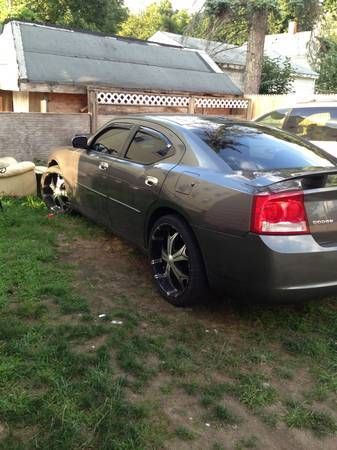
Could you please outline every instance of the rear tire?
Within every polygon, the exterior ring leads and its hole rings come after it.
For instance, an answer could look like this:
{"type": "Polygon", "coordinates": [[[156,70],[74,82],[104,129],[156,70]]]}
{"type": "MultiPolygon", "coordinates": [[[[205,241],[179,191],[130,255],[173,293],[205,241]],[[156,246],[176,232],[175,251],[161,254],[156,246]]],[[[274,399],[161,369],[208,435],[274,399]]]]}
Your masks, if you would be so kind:
{"type": "Polygon", "coordinates": [[[149,248],[150,261],[153,273],[155,283],[161,295],[170,303],[176,306],[189,306],[198,302],[202,299],[207,289],[207,284],[203,262],[198,245],[192,232],[183,219],[174,214],[161,217],[155,223],[150,233],[149,248]]]}

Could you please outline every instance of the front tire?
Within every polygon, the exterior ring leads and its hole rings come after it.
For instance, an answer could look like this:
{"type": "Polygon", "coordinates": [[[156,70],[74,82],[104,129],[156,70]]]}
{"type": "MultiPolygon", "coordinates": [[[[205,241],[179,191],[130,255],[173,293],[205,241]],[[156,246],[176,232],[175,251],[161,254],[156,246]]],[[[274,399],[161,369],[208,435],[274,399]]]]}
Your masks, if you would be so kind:
{"type": "Polygon", "coordinates": [[[196,303],[201,300],[206,291],[207,285],[205,273],[202,259],[198,245],[190,229],[183,219],[176,215],[165,215],[156,221],[150,233],[149,250],[151,264],[155,283],[160,293],[167,301],[176,306],[189,306],[196,303]]]}
{"type": "Polygon", "coordinates": [[[42,198],[49,210],[54,213],[66,213],[71,211],[71,205],[67,190],[66,185],[61,172],[60,168],[57,166],[50,166],[47,170],[43,176],[41,182],[41,188],[42,198]]]}

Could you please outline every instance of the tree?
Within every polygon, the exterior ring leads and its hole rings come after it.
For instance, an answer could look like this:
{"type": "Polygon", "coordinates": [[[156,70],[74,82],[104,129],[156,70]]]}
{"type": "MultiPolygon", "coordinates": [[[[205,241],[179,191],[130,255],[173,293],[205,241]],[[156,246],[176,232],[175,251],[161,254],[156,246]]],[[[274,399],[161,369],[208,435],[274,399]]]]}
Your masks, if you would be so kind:
{"type": "MultiPolygon", "coordinates": [[[[197,37],[202,37],[209,36],[209,40],[215,40],[237,45],[241,45],[248,40],[248,16],[247,12],[249,4],[249,0],[240,2],[235,8],[234,21],[229,15],[226,20],[219,20],[219,16],[214,16],[214,12],[209,10],[201,11],[194,14],[191,19],[188,29],[188,34],[197,37]]],[[[274,8],[269,12],[268,23],[268,34],[280,33],[287,32],[289,21],[296,21],[298,26],[298,31],[305,31],[312,30],[318,19],[321,9],[321,0],[276,0],[274,8]]],[[[337,4],[336,0],[325,0],[325,2],[330,2],[337,11],[337,4]]]]}
{"type": "Polygon", "coordinates": [[[209,3],[206,3],[206,8],[193,14],[185,32],[187,35],[214,41],[224,42],[228,44],[241,45],[248,40],[248,28],[246,8],[243,6],[238,7],[235,12],[235,20],[232,20],[231,14],[219,14],[209,7],[209,3]]]}
{"type": "MultiPolygon", "coordinates": [[[[283,29],[288,27],[288,19],[296,19],[300,24],[301,29],[307,29],[313,26],[317,18],[320,11],[320,0],[206,0],[205,9],[205,16],[209,18],[209,27],[211,39],[216,35],[217,39],[228,43],[241,44],[243,40],[247,40],[247,60],[245,80],[245,93],[258,93],[262,70],[265,33],[270,32],[286,31],[283,29]],[[279,22],[277,26],[274,25],[275,17],[279,17],[279,22]],[[274,27],[271,31],[271,23],[274,27]],[[216,25],[217,30],[213,30],[216,25]]],[[[335,0],[325,0],[334,4],[335,0]]]]}
{"type": "Polygon", "coordinates": [[[294,71],[289,59],[282,60],[282,58],[274,58],[264,57],[263,64],[260,88],[259,93],[262,94],[287,94],[292,92],[294,77],[294,71]]]}
{"type": "Polygon", "coordinates": [[[337,93],[337,68],[336,64],[337,58],[337,41],[332,40],[326,42],[326,50],[321,58],[320,64],[319,77],[316,83],[316,88],[318,92],[325,93],[337,93]]]}
{"type": "Polygon", "coordinates": [[[210,15],[223,19],[223,22],[234,19],[236,12],[239,8],[244,8],[246,12],[246,18],[248,27],[247,61],[246,66],[244,92],[247,94],[257,94],[259,91],[263,61],[264,47],[264,41],[267,30],[268,15],[271,10],[275,9],[277,5],[276,0],[206,0],[206,12],[210,15]]]}
{"type": "Polygon", "coordinates": [[[8,10],[8,4],[7,0],[0,0],[0,31],[1,29],[1,23],[3,23],[7,16],[8,10]]]}
{"type": "Polygon", "coordinates": [[[330,14],[336,19],[337,17],[337,4],[336,0],[324,0],[323,2],[323,6],[324,12],[326,12],[330,14]]]}
{"type": "Polygon", "coordinates": [[[168,0],[164,0],[158,4],[154,3],[150,5],[143,11],[138,14],[131,14],[122,26],[120,34],[124,36],[130,36],[142,39],[147,39],[159,30],[182,34],[184,31],[190,19],[189,13],[185,10],[178,11],[173,9],[171,2],[168,0]]]}
{"type": "Polygon", "coordinates": [[[128,13],[123,0],[19,0],[12,0],[11,2],[0,0],[0,16],[1,20],[13,18],[67,26],[75,28],[114,33],[118,31],[120,23],[127,18],[128,13]]]}
{"type": "Polygon", "coordinates": [[[311,31],[314,27],[317,21],[321,11],[321,4],[320,0],[277,0],[277,8],[270,14],[268,27],[269,29],[269,33],[278,33],[287,32],[289,21],[296,21],[298,27],[298,31],[311,31]]]}
{"type": "Polygon", "coordinates": [[[316,83],[316,88],[318,92],[325,93],[337,93],[337,18],[337,4],[331,0],[325,0],[323,4],[323,12],[317,33],[313,37],[310,43],[309,50],[312,63],[314,67],[319,74],[319,77],[316,83]]]}

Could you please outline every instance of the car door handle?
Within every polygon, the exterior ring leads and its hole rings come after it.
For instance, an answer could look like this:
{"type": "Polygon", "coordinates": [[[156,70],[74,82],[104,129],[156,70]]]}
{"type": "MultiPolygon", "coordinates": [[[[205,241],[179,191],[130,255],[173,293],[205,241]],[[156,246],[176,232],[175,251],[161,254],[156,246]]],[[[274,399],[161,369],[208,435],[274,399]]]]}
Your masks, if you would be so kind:
{"type": "Polygon", "coordinates": [[[151,176],[147,176],[145,179],[145,184],[150,187],[156,186],[158,184],[159,180],[155,177],[151,176]]]}
{"type": "Polygon", "coordinates": [[[100,162],[99,166],[98,166],[100,170],[105,171],[108,169],[109,165],[108,163],[104,162],[100,162]]]}

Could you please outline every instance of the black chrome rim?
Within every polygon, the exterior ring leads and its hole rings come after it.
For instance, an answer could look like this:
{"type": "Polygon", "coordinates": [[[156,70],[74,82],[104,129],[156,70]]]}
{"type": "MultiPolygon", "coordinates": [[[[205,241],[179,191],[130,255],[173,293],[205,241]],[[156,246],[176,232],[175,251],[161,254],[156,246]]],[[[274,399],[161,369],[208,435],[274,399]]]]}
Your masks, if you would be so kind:
{"type": "Polygon", "coordinates": [[[190,275],[190,267],[188,253],[186,244],[182,236],[173,226],[166,224],[162,224],[156,228],[152,234],[151,241],[151,262],[154,274],[154,278],[166,295],[176,297],[182,295],[188,287],[190,275]]]}
{"type": "Polygon", "coordinates": [[[44,200],[50,210],[56,213],[68,212],[70,208],[70,204],[68,195],[63,177],[57,173],[51,173],[47,174],[45,178],[42,192],[44,200]]]}

